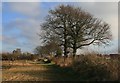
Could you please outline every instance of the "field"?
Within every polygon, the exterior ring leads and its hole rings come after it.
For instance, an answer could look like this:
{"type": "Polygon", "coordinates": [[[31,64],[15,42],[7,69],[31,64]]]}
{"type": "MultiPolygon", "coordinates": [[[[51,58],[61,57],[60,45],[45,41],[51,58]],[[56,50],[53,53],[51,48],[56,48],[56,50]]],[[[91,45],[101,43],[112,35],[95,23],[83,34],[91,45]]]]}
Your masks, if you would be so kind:
{"type": "Polygon", "coordinates": [[[34,63],[30,61],[16,61],[12,62],[8,61],[3,61],[2,64],[3,65],[2,78],[3,81],[73,81],[77,80],[78,76],[77,75],[72,69],[68,68],[61,68],[51,63],[49,64],[40,64],[34,63]]]}
{"type": "Polygon", "coordinates": [[[120,65],[119,59],[109,59],[107,58],[94,55],[88,55],[90,56],[85,55],[87,56],[81,56],[73,60],[71,59],[73,58],[67,58],[64,63],[63,61],[65,60],[61,57],[53,59],[51,63],[39,63],[39,61],[25,60],[19,60],[11,61],[5,60],[7,61],[2,61],[2,80],[5,81],[96,81],[116,81],[120,80],[119,76],[120,70],[119,71],[120,66],[119,63],[120,65]]]}

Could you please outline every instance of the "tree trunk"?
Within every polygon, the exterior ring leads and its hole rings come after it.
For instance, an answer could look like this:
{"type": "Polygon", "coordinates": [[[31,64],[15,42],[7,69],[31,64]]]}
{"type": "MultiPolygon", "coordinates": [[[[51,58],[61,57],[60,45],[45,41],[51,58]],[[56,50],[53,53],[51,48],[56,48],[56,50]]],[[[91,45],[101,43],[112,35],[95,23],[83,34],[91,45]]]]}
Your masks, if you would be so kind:
{"type": "Polygon", "coordinates": [[[74,42],[73,49],[73,58],[75,58],[77,49],[76,46],[76,42],[74,42]]]}
{"type": "Polygon", "coordinates": [[[73,51],[73,58],[75,58],[76,54],[76,48],[74,48],[73,51]]]}
{"type": "Polygon", "coordinates": [[[67,59],[67,34],[66,25],[64,21],[64,62],[66,57],[67,59]]]}
{"type": "Polygon", "coordinates": [[[67,57],[67,42],[65,38],[64,47],[64,62],[67,57]]]}

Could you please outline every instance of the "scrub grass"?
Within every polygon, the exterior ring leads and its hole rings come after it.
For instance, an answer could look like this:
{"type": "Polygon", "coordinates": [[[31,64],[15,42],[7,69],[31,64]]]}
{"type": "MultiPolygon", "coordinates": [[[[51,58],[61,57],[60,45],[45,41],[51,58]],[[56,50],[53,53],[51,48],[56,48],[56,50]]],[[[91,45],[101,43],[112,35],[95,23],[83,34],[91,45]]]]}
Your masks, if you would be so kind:
{"type": "Polygon", "coordinates": [[[53,63],[45,64],[40,64],[33,62],[32,64],[32,61],[14,61],[14,62],[10,64],[9,61],[3,61],[3,62],[2,66],[6,66],[10,68],[3,68],[2,75],[2,80],[5,81],[78,81],[78,74],[71,69],[73,68],[63,68],[58,66],[53,63]]]}

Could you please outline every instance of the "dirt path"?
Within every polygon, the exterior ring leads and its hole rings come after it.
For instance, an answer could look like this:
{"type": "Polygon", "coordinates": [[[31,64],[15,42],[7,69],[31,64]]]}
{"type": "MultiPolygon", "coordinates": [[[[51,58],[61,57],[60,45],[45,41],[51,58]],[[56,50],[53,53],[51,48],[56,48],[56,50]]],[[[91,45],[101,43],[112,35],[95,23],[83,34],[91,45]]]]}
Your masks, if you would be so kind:
{"type": "Polygon", "coordinates": [[[51,64],[52,65],[48,65],[32,64],[27,64],[22,65],[14,65],[11,67],[9,68],[11,69],[3,69],[3,75],[2,77],[3,81],[73,81],[78,79],[76,79],[77,77],[76,73],[71,70],[72,69],[66,68],[61,68],[55,65],[51,64]]]}

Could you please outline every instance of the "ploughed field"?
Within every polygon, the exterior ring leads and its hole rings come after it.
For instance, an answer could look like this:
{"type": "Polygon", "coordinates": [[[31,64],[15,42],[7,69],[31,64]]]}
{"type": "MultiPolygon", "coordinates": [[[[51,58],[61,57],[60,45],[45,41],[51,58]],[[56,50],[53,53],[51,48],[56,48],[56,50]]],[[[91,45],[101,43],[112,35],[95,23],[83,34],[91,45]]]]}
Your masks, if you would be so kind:
{"type": "Polygon", "coordinates": [[[45,64],[41,64],[30,61],[20,60],[22,61],[13,61],[15,62],[9,61],[2,61],[2,80],[5,81],[78,81],[79,77],[77,73],[75,72],[70,68],[62,68],[52,63],[45,64]]]}

